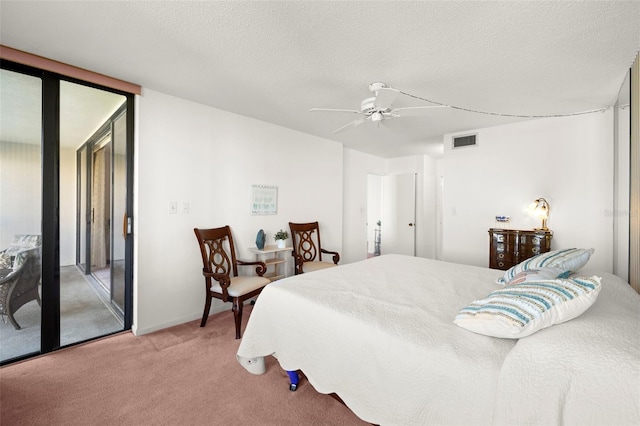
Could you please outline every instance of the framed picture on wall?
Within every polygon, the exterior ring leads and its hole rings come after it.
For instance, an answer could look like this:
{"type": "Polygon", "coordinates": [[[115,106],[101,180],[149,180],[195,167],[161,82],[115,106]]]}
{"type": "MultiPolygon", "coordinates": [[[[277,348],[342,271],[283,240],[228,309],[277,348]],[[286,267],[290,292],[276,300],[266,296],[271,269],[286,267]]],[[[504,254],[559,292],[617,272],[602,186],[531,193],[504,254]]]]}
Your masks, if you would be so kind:
{"type": "Polygon", "coordinates": [[[263,185],[252,185],[251,196],[251,215],[273,215],[277,214],[277,186],[263,185]]]}

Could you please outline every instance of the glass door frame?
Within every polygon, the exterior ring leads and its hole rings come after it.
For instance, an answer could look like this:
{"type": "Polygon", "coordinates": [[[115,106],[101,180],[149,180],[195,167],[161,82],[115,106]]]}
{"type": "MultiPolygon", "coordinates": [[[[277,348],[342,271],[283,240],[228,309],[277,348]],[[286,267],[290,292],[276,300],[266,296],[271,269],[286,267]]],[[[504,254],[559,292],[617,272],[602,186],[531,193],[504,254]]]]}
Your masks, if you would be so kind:
{"type": "MultiPolygon", "coordinates": [[[[27,354],[7,361],[14,362],[40,354],[44,354],[60,349],[60,189],[60,81],[66,81],[126,96],[126,123],[127,145],[126,149],[127,161],[126,169],[127,177],[126,213],[128,222],[125,246],[125,301],[124,326],[122,331],[131,329],[133,314],[133,236],[132,231],[133,205],[134,123],[135,95],[130,93],[92,83],[6,60],[0,58],[0,68],[42,79],[42,173],[41,178],[42,188],[42,230],[41,342],[40,352],[27,354]]],[[[7,363],[3,361],[0,365],[7,363]]]]}
{"type": "MultiPolygon", "coordinates": [[[[76,203],[77,207],[76,218],[76,264],[85,275],[91,276],[93,272],[91,259],[93,228],[93,204],[92,200],[93,182],[93,157],[96,151],[111,143],[110,173],[108,178],[111,182],[109,194],[110,202],[110,217],[111,223],[109,228],[110,250],[109,257],[111,261],[109,265],[111,279],[109,293],[109,303],[119,316],[124,317],[126,309],[113,300],[114,286],[114,272],[115,246],[113,242],[116,237],[116,229],[123,229],[123,233],[130,234],[127,224],[123,223],[121,227],[116,223],[120,218],[114,210],[115,186],[114,180],[115,176],[115,168],[116,142],[114,138],[116,122],[127,113],[127,102],[120,106],[106,121],[76,152],[76,178],[77,184],[76,203]],[[85,232],[83,239],[82,229],[83,223],[85,232]],[[109,141],[105,142],[108,137],[109,141]]],[[[125,305],[127,299],[125,294],[125,305]]],[[[125,263],[127,258],[125,253],[125,263]]]]}

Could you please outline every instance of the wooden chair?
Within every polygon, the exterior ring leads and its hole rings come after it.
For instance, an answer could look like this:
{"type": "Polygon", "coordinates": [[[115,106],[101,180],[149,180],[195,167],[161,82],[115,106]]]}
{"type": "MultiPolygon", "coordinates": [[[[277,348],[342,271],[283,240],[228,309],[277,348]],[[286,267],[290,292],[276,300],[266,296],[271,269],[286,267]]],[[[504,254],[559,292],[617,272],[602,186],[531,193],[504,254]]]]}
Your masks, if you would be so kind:
{"type": "Polygon", "coordinates": [[[340,256],[338,252],[325,250],[321,247],[319,227],[318,222],[306,223],[294,223],[290,222],[289,225],[291,232],[293,244],[292,256],[294,257],[294,273],[295,275],[336,266],[340,260],[340,256]],[[334,263],[322,261],[322,254],[333,255],[332,259],[334,263]]]}
{"type": "Polygon", "coordinates": [[[229,225],[220,228],[204,229],[193,228],[201,251],[203,266],[203,275],[205,279],[206,300],[202,319],[200,327],[204,327],[209,315],[212,297],[227,302],[232,302],[236,332],[236,339],[241,338],[241,326],[243,306],[244,301],[258,295],[266,285],[270,283],[269,279],[262,276],[266,271],[266,264],[260,261],[248,262],[236,259],[235,250],[231,231],[229,225]],[[258,276],[238,276],[238,265],[243,266],[257,266],[255,270],[258,276]]]}

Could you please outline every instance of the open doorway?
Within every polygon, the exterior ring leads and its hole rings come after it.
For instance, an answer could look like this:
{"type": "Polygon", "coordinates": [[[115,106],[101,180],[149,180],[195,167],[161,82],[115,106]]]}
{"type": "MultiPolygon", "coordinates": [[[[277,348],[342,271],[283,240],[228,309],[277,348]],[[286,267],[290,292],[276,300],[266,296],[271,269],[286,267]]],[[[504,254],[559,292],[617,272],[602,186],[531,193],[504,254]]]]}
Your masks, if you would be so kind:
{"type": "Polygon", "coordinates": [[[402,254],[416,256],[416,225],[415,221],[416,213],[416,173],[411,173],[380,176],[371,174],[368,175],[367,220],[368,257],[384,254],[402,254]]]}

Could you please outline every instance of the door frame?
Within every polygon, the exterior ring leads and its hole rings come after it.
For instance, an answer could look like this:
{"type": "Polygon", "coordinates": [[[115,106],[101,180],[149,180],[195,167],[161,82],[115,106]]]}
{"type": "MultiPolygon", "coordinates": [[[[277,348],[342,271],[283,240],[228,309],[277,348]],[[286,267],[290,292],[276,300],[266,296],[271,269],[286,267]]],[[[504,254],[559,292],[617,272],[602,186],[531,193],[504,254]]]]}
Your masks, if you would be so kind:
{"type": "MultiPolygon", "coordinates": [[[[41,331],[40,352],[25,354],[9,361],[13,362],[60,349],[60,189],[60,81],[66,81],[118,94],[126,97],[126,107],[127,163],[126,167],[127,179],[126,213],[128,222],[125,245],[125,297],[124,330],[131,329],[133,314],[133,249],[132,220],[133,216],[134,126],[135,94],[65,76],[49,71],[21,64],[0,58],[0,68],[15,72],[40,78],[42,82],[42,173],[41,177],[42,189],[42,209],[41,213],[42,227],[41,331]]],[[[81,341],[66,346],[71,346],[85,342],[81,341]]]]}
{"type": "Polygon", "coordinates": [[[381,233],[381,253],[398,253],[392,246],[391,252],[385,247],[385,241],[396,241],[398,237],[396,230],[398,226],[411,226],[412,241],[411,256],[417,256],[417,234],[416,229],[417,207],[417,173],[413,172],[397,173],[382,175],[369,173],[367,179],[367,253],[371,253],[371,236],[374,235],[374,231],[381,233]],[[411,181],[412,187],[410,193],[412,200],[409,223],[400,225],[396,219],[395,225],[390,216],[398,217],[397,205],[390,205],[390,198],[387,189],[391,178],[397,183],[398,181],[398,176],[407,177],[411,176],[411,181]],[[376,225],[379,218],[381,221],[381,226],[376,225]],[[370,199],[373,195],[375,200],[370,199]]]}
{"type": "Polygon", "coordinates": [[[391,234],[392,243],[395,243],[391,250],[392,253],[416,256],[416,235],[417,181],[417,173],[413,172],[397,173],[385,175],[382,180],[383,192],[383,228],[387,234],[391,234]],[[385,213],[393,218],[391,219],[385,216],[385,213]],[[410,234],[410,241],[406,239],[410,234]]]}
{"type": "MultiPolygon", "coordinates": [[[[127,239],[130,239],[131,229],[125,223],[121,228],[116,221],[120,219],[114,213],[114,189],[113,185],[114,171],[114,156],[116,151],[114,145],[115,122],[128,112],[128,103],[125,102],[107,119],[103,125],[80,146],[76,150],[76,180],[77,184],[76,203],[77,208],[76,217],[76,264],[86,275],[93,275],[92,258],[93,218],[93,176],[94,154],[110,144],[109,172],[110,189],[107,195],[109,199],[109,217],[111,222],[107,237],[109,241],[109,259],[114,260],[114,241],[117,229],[126,228],[127,239]],[[81,230],[82,221],[84,221],[86,234],[83,242],[83,236],[81,230]],[[85,250],[83,259],[80,243],[84,243],[85,250]],[[85,217],[83,217],[81,208],[84,200],[85,217]],[[82,169],[81,164],[83,160],[86,164],[86,170],[82,169]],[[84,189],[81,184],[84,175],[84,189]]],[[[123,313],[123,308],[113,302],[113,275],[109,291],[109,304],[119,316],[125,316],[127,299],[125,294],[125,308],[123,313]]],[[[128,257],[126,240],[125,242],[125,270],[128,257]]],[[[109,267],[111,276],[113,274],[113,261],[109,267]]],[[[127,276],[125,272],[125,293],[127,276]]],[[[133,192],[128,187],[127,194],[133,192]]],[[[129,160],[127,160],[127,168],[129,165],[129,160]]]]}

